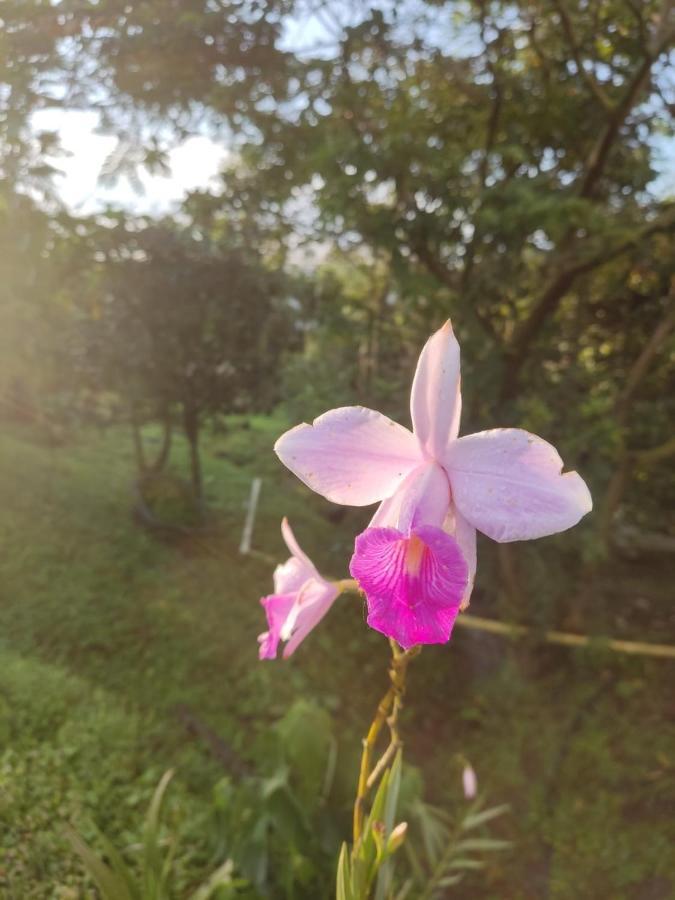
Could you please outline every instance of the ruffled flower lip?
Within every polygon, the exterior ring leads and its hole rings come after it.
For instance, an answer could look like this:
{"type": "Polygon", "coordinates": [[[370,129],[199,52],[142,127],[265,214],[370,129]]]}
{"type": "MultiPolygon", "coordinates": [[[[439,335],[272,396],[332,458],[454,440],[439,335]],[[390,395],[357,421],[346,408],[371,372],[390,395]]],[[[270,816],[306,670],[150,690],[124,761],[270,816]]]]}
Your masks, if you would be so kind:
{"type": "Polygon", "coordinates": [[[355,551],[350,564],[350,572],[366,595],[368,607],[368,625],[394,639],[406,649],[417,644],[446,643],[449,639],[468,580],[468,568],[457,542],[440,528],[426,525],[412,529],[407,535],[395,528],[369,528],[356,538],[355,551]]]}

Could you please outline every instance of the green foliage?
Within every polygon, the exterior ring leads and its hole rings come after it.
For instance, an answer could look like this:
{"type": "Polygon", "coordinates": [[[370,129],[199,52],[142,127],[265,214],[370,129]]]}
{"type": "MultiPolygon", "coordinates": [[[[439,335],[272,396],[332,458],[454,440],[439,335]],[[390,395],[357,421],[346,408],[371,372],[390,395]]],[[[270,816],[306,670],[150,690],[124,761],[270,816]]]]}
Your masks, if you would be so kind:
{"type": "Polygon", "coordinates": [[[507,849],[511,846],[509,842],[484,836],[479,830],[508,811],[508,805],[485,808],[480,798],[472,803],[464,815],[457,821],[444,810],[417,799],[410,807],[411,825],[411,837],[405,846],[412,875],[404,883],[397,897],[402,898],[415,891],[411,896],[426,900],[440,900],[447,895],[447,889],[461,883],[468,872],[484,868],[485,864],[479,857],[484,854],[507,849]],[[472,833],[478,830],[478,835],[472,833]]]}
{"type": "Polygon", "coordinates": [[[315,896],[332,877],[339,838],[348,821],[340,812],[348,805],[348,798],[341,795],[335,778],[338,750],[330,716],[314,703],[300,700],[295,702],[264,739],[260,751],[260,773],[235,780],[226,777],[216,785],[214,796],[218,844],[263,896],[284,897],[315,896]]]}
{"type": "Polygon", "coordinates": [[[392,765],[385,770],[375,793],[369,813],[365,820],[361,837],[351,853],[347,845],[343,843],[338,861],[336,893],[336,900],[367,900],[372,896],[379,900],[389,897],[393,876],[391,857],[400,847],[403,837],[394,828],[398,805],[402,771],[402,755],[399,750],[392,765]]]}
{"type": "MultiPolygon", "coordinates": [[[[287,664],[258,663],[256,637],[264,625],[257,598],[270,590],[270,556],[286,558],[278,521],[287,513],[303,545],[325,572],[341,577],[352,537],[369,512],[348,511],[339,523],[323,515],[326,506],[279,469],[268,448],[289,423],[282,417],[236,416],[204,440],[205,487],[210,505],[218,511],[218,529],[207,538],[157,542],[132,523],[128,506],[134,463],[126,431],[78,432],[66,443],[47,446],[34,428],[4,428],[0,438],[0,467],[5,474],[0,522],[1,629],[7,647],[0,668],[0,732],[4,739],[0,867],[9,881],[0,891],[35,900],[57,890],[84,890],[82,871],[63,838],[64,819],[83,829],[93,819],[120,849],[139,843],[142,817],[160,773],[171,766],[181,773],[169,797],[186,857],[177,856],[186,893],[229,855],[220,804],[212,824],[213,787],[224,774],[205,741],[186,732],[175,710],[185,704],[263,781],[271,777],[282,760],[273,725],[299,696],[330,709],[340,748],[332,788],[309,828],[322,849],[301,845],[304,861],[291,870],[297,900],[318,896],[311,876],[303,888],[299,873],[308,861],[332,889],[340,843],[348,833],[358,739],[378,697],[387,659],[378,637],[364,629],[362,604],[346,597],[287,664]],[[254,474],[264,479],[253,544],[266,558],[238,555],[244,505],[254,474]]],[[[503,641],[457,628],[449,648],[420,656],[410,683],[403,725],[407,760],[424,766],[426,789],[412,769],[403,770],[399,818],[410,822],[406,842],[415,847],[420,833],[407,809],[422,793],[459,823],[466,810],[448,756],[459,750],[470,758],[489,797],[511,804],[512,814],[497,821],[499,839],[510,840],[517,851],[479,855],[486,868],[468,873],[455,892],[472,898],[509,897],[515,884],[524,898],[550,891],[555,900],[575,898],[582,883],[590,898],[632,900],[642,892],[671,891],[675,837],[668,804],[675,790],[670,685],[661,662],[503,641]]],[[[663,641],[669,630],[668,570],[654,562],[648,569],[620,564],[615,573],[610,618],[593,619],[601,633],[663,641]],[[637,596],[648,607],[631,606],[637,596]]],[[[561,537],[557,554],[561,573],[544,570],[543,585],[560,597],[557,615],[569,612],[565,567],[575,566],[561,537]]],[[[488,556],[480,547],[481,608],[497,602],[488,556]]],[[[232,772],[229,783],[254,811],[260,802],[260,780],[248,787],[232,772]]],[[[272,849],[267,873],[283,882],[288,858],[272,849]]],[[[286,763],[292,792],[311,793],[294,768],[286,763]]],[[[188,448],[177,440],[175,458],[182,465],[188,448]]],[[[290,819],[284,787],[275,800],[290,819]]],[[[97,847],[93,831],[83,831],[86,841],[97,847]]],[[[393,859],[405,866],[405,847],[393,859]]]]}
{"type": "MultiPolygon", "coordinates": [[[[173,861],[177,848],[175,834],[164,840],[162,833],[165,793],[173,774],[169,770],[161,779],[155,791],[146,815],[140,852],[140,874],[136,874],[109,840],[102,833],[98,833],[98,841],[102,844],[104,857],[100,857],[75,830],[69,828],[67,833],[69,841],[89,874],[98,887],[104,900],[167,900],[175,895],[173,876],[173,861]]],[[[232,862],[227,860],[200,885],[187,896],[185,900],[207,900],[216,896],[224,900],[235,896],[244,884],[232,877],[232,862]]]]}
{"type": "MultiPolygon", "coordinates": [[[[141,473],[145,470],[139,424],[157,418],[169,429],[176,416],[191,447],[191,479],[196,500],[202,500],[202,477],[199,444],[200,430],[206,418],[221,413],[269,409],[278,397],[276,369],[290,327],[281,293],[281,278],[266,269],[259,253],[249,248],[242,249],[195,238],[169,221],[152,225],[127,223],[116,228],[94,228],[89,237],[93,269],[80,287],[78,340],[74,340],[77,375],[94,390],[116,391],[129,411],[141,473]]],[[[169,453],[159,454],[163,464],[169,453]]]]}
{"type": "MultiPolygon", "coordinates": [[[[68,892],[84,886],[80,870],[71,860],[63,830],[68,820],[77,821],[92,815],[102,816],[105,828],[116,834],[125,833],[145,794],[147,781],[156,777],[148,747],[142,734],[152,727],[148,716],[141,727],[138,717],[122,709],[110,695],[65,672],[58,667],[41,664],[2,650],[2,675],[0,679],[2,702],[0,758],[0,820],[3,836],[0,846],[0,884],[7,896],[40,897],[47,885],[60,897],[74,896],[68,892]],[[139,769],[148,773],[139,778],[139,769]]],[[[193,853],[183,854],[179,862],[183,885],[199,863],[193,853]]],[[[194,809],[181,793],[181,802],[194,815],[194,809]]]]}
{"type": "Polygon", "coordinates": [[[452,814],[423,800],[422,783],[415,770],[403,772],[400,750],[392,766],[385,771],[379,784],[360,840],[353,852],[343,843],[338,862],[336,892],[337,900],[402,900],[408,896],[425,900],[439,900],[449,895],[448,889],[461,883],[466,874],[484,868],[480,855],[509,848],[509,842],[488,837],[483,832],[484,827],[508,811],[505,805],[486,808],[478,798],[464,812],[452,814]],[[408,820],[395,827],[396,819],[403,815],[408,820]],[[404,851],[394,856],[402,845],[404,851]]]}

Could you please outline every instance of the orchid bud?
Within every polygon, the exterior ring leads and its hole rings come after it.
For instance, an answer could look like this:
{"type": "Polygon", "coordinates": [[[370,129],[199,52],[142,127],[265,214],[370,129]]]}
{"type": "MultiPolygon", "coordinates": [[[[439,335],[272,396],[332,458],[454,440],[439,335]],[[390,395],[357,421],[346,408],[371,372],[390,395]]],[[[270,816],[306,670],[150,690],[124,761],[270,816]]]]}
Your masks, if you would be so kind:
{"type": "Polygon", "coordinates": [[[474,770],[471,765],[467,763],[464,768],[462,778],[464,795],[467,800],[475,798],[477,791],[477,778],[474,770]]]}
{"type": "Polygon", "coordinates": [[[393,830],[388,840],[386,849],[388,855],[394,853],[403,843],[405,839],[408,827],[407,822],[400,822],[393,830]]]}

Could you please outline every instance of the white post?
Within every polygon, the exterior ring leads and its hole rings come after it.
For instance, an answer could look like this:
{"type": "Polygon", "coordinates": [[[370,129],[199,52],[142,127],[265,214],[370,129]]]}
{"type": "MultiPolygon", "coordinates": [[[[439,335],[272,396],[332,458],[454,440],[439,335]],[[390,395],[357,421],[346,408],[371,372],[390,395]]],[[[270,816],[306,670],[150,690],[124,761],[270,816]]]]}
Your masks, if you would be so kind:
{"type": "Polygon", "coordinates": [[[248,554],[251,549],[251,542],[256,513],[262,482],[262,478],[256,477],[252,481],[250,496],[247,505],[247,512],[239,550],[240,554],[248,554]]]}

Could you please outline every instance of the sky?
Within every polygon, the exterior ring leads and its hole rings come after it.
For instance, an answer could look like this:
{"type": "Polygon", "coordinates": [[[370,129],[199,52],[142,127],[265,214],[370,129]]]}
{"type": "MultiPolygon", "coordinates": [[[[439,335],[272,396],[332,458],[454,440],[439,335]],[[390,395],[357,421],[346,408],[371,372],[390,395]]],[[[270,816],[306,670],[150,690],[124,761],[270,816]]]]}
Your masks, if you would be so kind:
{"type": "Polygon", "coordinates": [[[159,215],[168,211],[182,200],[189,191],[214,186],[217,174],[228,156],[228,149],[205,136],[192,136],[169,153],[171,173],[168,177],[139,172],[144,192],[138,194],[124,177],[112,187],[105,187],[99,183],[99,176],[105,159],[117,144],[114,137],[97,134],[98,115],[94,112],[46,110],[33,115],[33,127],[37,130],[55,130],[59,135],[64,154],[51,160],[60,173],[55,180],[56,191],[72,213],[84,215],[98,211],[109,205],[121,207],[140,214],[159,215]]]}

